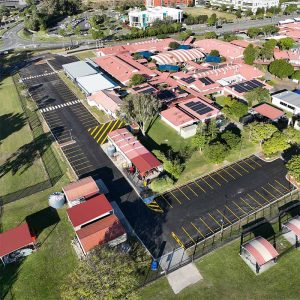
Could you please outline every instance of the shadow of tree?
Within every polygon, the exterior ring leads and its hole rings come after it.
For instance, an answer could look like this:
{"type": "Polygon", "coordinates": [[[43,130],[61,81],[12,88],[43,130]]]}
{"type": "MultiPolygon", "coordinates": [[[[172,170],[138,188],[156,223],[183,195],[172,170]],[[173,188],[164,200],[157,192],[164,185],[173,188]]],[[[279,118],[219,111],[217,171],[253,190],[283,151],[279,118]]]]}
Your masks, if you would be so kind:
{"type": "Polygon", "coordinates": [[[23,127],[26,123],[26,119],[23,113],[7,113],[9,114],[4,114],[0,116],[0,128],[1,126],[0,134],[0,143],[13,133],[18,131],[23,128],[23,127]]]}
{"type": "Polygon", "coordinates": [[[40,157],[51,145],[53,141],[49,133],[43,133],[32,141],[22,146],[5,161],[0,167],[0,178],[9,172],[12,172],[13,175],[20,171],[22,175],[25,171],[32,166],[36,159],[40,157]]]}

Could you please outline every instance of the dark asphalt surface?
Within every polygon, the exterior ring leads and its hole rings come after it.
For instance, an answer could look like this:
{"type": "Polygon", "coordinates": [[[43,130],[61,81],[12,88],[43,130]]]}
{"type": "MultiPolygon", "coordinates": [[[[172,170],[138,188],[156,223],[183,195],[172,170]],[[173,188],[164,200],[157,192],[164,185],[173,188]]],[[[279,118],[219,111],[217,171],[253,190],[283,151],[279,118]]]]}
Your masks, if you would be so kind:
{"type": "Polygon", "coordinates": [[[205,177],[157,198],[157,204],[162,208],[160,212],[156,212],[148,208],[138,196],[126,180],[103,151],[88,129],[99,124],[82,103],[78,103],[68,106],[58,107],[59,105],[71,102],[76,98],[72,92],[54,72],[48,65],[39,63],[39,64],[27,66],[20,71],[21,77],[31,79],[24,79],[35,100],[42,109],[57,106],[55,110],[43,112],[44,117],[62,147],[63,151],[70,162],[78,177],[92,176],[103,180],[110,191],[108,198],[112,201],[116,201],[125,216],[140,239],[154,256],[171,251],[179,246],[172,236],[174,232],[183,243],[189,246],[197,239],[210,235],[215,231],[220,230],[220,221],[226,226],[235,221],[243,215],[251,212],[287,193],[292,188],[285,179],[286,170],[281,159],[271,163],[265,163],[254,157],[255,162],[248,162],[251,167],[244,163],[239,166],[235,164],[225,169],[218,174],[213,174],[205,177]],[[72,142],[66,146],[64,142],[72,142]],[[262,189],[263,186],[269,193],[262,189]]]}

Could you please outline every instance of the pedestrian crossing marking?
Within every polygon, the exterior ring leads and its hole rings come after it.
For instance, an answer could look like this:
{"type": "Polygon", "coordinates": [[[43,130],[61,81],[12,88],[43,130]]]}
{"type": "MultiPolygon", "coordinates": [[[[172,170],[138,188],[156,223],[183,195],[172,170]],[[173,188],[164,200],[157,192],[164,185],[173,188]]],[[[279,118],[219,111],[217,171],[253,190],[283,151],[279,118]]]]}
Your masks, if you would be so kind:
{"type": "Polygon", "coordinates": [[[155,200],[150,203],[146,205],[152,210],[156,212],[162,213],[164,212],[163,210],[158,204],[156,200],[155,200]]]}
{"type": "Polygon", "coordinates": [[[46,73],[38,75],[30,76],[21,78],[23,79],[21,80],[26,80],[33,79],[46,76],[51,75],[53,75],[57,73],[58,72],[50,72],[46,73]]]}
{"type": "Polygon", "coordinates": [[[73,105],[79,103],[81,103],[81,100],[78,99],[78,100],[67,102],[62,104],[54,105],[56,106],[51,106],[44,108],[40,109],[40,112],[44,113],[45,112],[54,110],[68,106],[73,105]]]}

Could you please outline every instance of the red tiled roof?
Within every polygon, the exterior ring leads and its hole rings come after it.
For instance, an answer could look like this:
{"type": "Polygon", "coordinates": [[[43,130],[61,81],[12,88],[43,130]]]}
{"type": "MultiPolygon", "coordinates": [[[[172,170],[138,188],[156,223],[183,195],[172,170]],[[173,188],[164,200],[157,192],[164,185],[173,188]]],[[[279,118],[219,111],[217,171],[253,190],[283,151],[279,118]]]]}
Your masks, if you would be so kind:
{"type": "Polygon", "coordinates": [[[67,209],[67,213],[72,224],[74,228],[75,227],[85,224],[97,218],[103,217],[105,215],[109,214],[113,209],[111,205],[105,196],[105,195],[102,194],[94,197],[84,202],[67,209]]]}
{"type": "Polygon", "coordinates": [[[232,44],[236,46],[242,47],[243,48],[247,48],[247,47],[250,43],[248,41],[244,40],[234,40],[230,42],[232,44]]]}
{"type": "Polygon", "coordinates": [[[119,237],[126,233],[125,230],[119,220],[115,215],[110,215],[77,231],[76,233],[85,252],[86,253],[98,245],[102,245],[119,237]]]}
{"type": "Polygon", "coordinates": [[[254,258],[258,264],[260,266],[261,266],[275,258],[279,255],[275,248],[265,239],[261,237],[258,237],[243,245],[243,249],[244,247],[254,258]]]}
{"type": "Polygon", "coordinates": [[[133,163],[140,173],[145,173],[143,172],[149,171],[161,165],[161,162],[148,150],[125,128],[121,128],[113,131],[108,134],[109,139],[113,142],[122,153],[133,163]]]}
{"type": "Polygon", "coordinates": [[[253,108],[255,112],[259,113],[259,114],[268,118],[271,120],[274,120],[279,118],[283,116],[284,114],[284,112],[279,109],[272,106],[268,104],[264,103],[265,104],[262,104],[253,108]]]}
{"type": "Polygon", "coordinates": [[[113,91],[103,90],[104,91],[99,91],[87,97],[88,100],[93,101],[98,104],[99,104],[106,109],[114,113],[116,113],[117,110],[119,110],[119,105],[120,105],[122,101],[118,95],[113,91]]]}
{"type": "Polygon", "coordinates": [[[33,238],[30,233],[30,231],[27,223],[23,223],[23,224],[11,229],[4,232],[0,233],[0,257],[2,257],[11,253],[17,250],[27,246],[33,243],[34,242],[33,238]]]}
{"type": "Polygon", "coordinates": [[[193,123],[194,119],[187,114],[182,111],[176,107],[175,106],[165,110],[160,113],[163,118],[164,118],[175,126],[178,127],[180,127],[191,124],[193,123]]]}
{"type": "Polygon", "coordinates": [[[91,176],[87,177],[71,183],[63,187],[63,191],[68,201],[73,201],[80,198],[85,197],[89,197],[98,193],[99,193],[99,188],[91,176]]]}

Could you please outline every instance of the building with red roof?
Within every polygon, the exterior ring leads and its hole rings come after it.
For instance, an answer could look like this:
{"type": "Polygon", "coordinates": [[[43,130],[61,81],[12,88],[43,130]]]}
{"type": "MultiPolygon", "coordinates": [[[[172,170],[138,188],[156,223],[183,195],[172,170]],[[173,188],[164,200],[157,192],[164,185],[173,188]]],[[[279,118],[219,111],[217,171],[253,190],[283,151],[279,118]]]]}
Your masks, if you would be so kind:
{"type": "Polygon", "coordinates": [[[100,245],[107,244],[111,246],[114,246],[121,243],[126,241],[127,236],[124,228],[117,217],[115,215],[111,215],[106,217],[91,224],[82,228],[76,232],[76,236],[79,243],[84,254],[86,254],[95,247],[100,245]]]}
{"type": "Polygon", "coordinates": [[[298,216],[294,218],[293,218],[284,224],[282,226],[282,231],[283,235],[291,244],[295,245],[296,248],[299,247],[300,231],[300,217],[298,216]]]}
{"type": "Polygon", "coordinates": [[[241,246],[241,256],[248,265],[254,270],[258,273],[265,270],[275,263],[277,258],[279,254],[276,250],[270,243],[270,242],[265,239],[261,237],[257,237],[252,240],[246,243],[241,246]]]}
{"type": "Polygon", "coordinates": [[[134,166],[138,172],[140,176],[146,178],[150,176],[153,178],[158,176],[163,169],[162,164],[149,150],[147,150],[135,136],[125,128],[121,128],[113,131],[108,134],[108,139],[110,143],[116,147],[116,149],[122,156],[128,164],[130,166],[134,166]]]}
{"type": "Polygon", "coordinates": [[[67,213],[70,221],[76,231],[78,230],[87,224],[95,221],[109,215],[113,214],[114,212],[112,207],[105,195],[101,194],[103,195],[98,195],[93,197],[88,200],[77,205],[67,209],[67,213]]]}
{"type": "Polygon", "coordinates": [[[93,178],[90,176],[88,177],[87,177],[71,183],[63,187],[62,189],[64,193],[69,206],[71,206],[79,204],[82,199],[86,199],[95,195],[99,194],[100,190],[93,178]]]}
{"type": "Polygon", "coordinates": [[[275,121],[282,117],[284,114],[285,113],[281,110],[270,105],[271,104],[263,103],[253,108],[253,111],[259,114],[260,115],[265,117],[273,121],[275,121]]]}
{"type": "Polygon", "coordinates": [[[24,223],[14,228],[8,230],[4,232],[0,233],[0,257],[1,261],[5,264],[5,257],[14,252],[23,248],[32,247],[34,247],[35,242],[36,238],[32,235],[29,229],[28,223],[24,223]]]}

